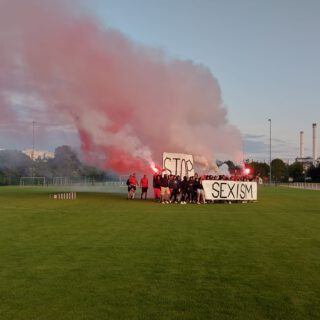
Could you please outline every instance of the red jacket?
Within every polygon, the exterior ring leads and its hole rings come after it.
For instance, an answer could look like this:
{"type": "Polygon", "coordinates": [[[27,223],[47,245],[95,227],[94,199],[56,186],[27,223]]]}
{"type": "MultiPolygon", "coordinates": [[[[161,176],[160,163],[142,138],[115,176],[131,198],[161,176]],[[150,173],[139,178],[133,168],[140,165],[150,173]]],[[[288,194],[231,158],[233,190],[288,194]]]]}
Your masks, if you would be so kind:
{"type": "Polygon", "coordinates": [[[138,181],[137,181],[136,177],[131,176],[129,179],[129,183],[130,185],[134,185],[134,186],[138,185],[138,181]]]}
{"type": "Polygon", "coordinates": [[[140,186],[143,188],[148,188],[148,179],[146,178],[141,178],[140,182],[140,186]]]}

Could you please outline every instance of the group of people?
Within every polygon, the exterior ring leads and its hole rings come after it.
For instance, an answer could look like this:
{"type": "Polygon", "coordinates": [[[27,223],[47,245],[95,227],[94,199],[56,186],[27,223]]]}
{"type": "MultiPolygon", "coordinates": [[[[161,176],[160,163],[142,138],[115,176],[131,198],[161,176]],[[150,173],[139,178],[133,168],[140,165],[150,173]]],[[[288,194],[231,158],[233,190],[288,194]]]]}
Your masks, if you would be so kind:
{"type": "MultiPolygon", "coordinates": [[[[203,177],[198,177],[198,173],[188,179],[185,175],[182,180],[179,176],[165,174],[162,176],[159,174],[154,174],[153,179],[154,199],[162,203],[167,204],[172,202],[184,204],[188,202],[196,203],[200,204],[200,201],[205,204],[205,197],[202,183],[203,177]]],[[[141,193],[140,198],[146,200],[149,186],[149,182],[147,176],[145,175],[141,178],[139,183],[135,173],[134,173],[127,179],[128,193],[127,199],[135,199],[135,193],[138,186],[141,186],[141,193]]]]}
{"type": "Polygon", "coordinates": [[[130,175],[126,183],[128,187],[128,194],[127,199],[135,199],[135,195],[136,189],[139,185],[141,188],[141,201],[142,199],[146,200],[147,199],[147,195],[149,184],[149,182],[147,177],[145,174],[140,180],[140,184],[139,184],[135,173],[131,174],[133,175],[130,175]]]}
{"type": "MultiPolygon", "coordinates": [[[[189,203],[206,204],[204,189],[202,183],[203,180],[235,180],[233,181],[243,180],[247,181],[247,177],[238,177],[234,176],[230,177],[226,176],[217,176],[207,175],[199,177],[197,173],[195,175],[188,178],[185,175],[181,180],[181,176],[163,174],[165,175],[155,174],[153,177],[153,181],[154,199],[159,202],[165,204],[172,203],[179,203],[184,204],[189,203]]],[[[135,199],[135,195],[137,187],[141,186],[141,193],[140,198],[146,200],[149,187],[149,182],[147,176],[145,175],[138,181],[135,172],[127,179],[128,193],[127,199],[135,199]]]]}
{"type": "Polygon", "coordinates": [[[185,175],[181,180],[181,176],[169,175],[164,174],[163,176],[159,175],[154,175],[153,180],[154,196],[156,201],[167,204],[172,202],[177,203],[186,204],[187,202],[192,203],[201,203],[205,204],[206,203],[202,180],[204,180],[204,177],[199,177],[197,173],[193,176],[188,178],[185,175]]]}

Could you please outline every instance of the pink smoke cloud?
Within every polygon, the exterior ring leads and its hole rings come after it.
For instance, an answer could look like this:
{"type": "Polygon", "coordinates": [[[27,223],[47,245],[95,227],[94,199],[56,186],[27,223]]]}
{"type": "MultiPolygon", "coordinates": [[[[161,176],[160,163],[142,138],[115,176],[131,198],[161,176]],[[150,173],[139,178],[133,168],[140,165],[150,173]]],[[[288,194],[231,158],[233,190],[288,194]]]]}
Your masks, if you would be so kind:
{"type": "MultiPolygon", "coordinates": [[[[22,92],[41,101],[43,116],[49,119],[60,119],[74,124],[78,131],[83,153],[88,161],[104,168],[111,168],[118,172],[123,172],[143,170],[153,160],[160,161],[163,151],[193,153],[199,161],[209,167],[217,155],[234,159],[238,155],[241,144],[240,132],[227,121],[227,113],[222,101],[220,89],[217,81],[208,68],[191,62],[168,58],[162,51],[144,47],[133,42],[121,33],[110,28],[104,29],[95,18],[78,14],[80,10],[73,10],[62,1],[30,0],[0,0],[0,65],[1,71],[0,86],[1,94],[9,93],[13,95],[22,92]]],[[[7,116],[11,106],[3,104],[0,99],[0,111],[7,116]]]]}

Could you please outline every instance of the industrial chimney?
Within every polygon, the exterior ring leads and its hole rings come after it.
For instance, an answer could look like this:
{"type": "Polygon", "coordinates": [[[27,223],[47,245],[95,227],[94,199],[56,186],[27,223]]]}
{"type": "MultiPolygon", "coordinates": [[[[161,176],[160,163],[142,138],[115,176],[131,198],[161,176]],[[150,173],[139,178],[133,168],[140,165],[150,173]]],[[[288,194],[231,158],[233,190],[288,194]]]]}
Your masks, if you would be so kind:
{"type": "Polygon", "coordinates": [[[317,124],[315,123],[312,124],[313,130],[313,150],[312,148],[313,152],[313,161],[315,165],[318,156],[317,155],[317,124]]]}
{"type": "Polygon", "coordinates": [[[300,158],[304,158],[304,132],[302,131],[300,131],[300,158]]]}

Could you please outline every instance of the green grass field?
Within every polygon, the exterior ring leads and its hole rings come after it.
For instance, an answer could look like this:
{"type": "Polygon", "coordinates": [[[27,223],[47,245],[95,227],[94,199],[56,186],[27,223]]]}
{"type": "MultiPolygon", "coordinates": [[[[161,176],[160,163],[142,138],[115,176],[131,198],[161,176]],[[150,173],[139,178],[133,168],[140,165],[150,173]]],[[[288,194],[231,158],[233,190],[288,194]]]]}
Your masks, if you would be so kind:
{"type": "Polygon", "coordinates": [[[163,205],[148,201],[127,201],[122,194],[98,193],[79,193],[76,201],[61,201],[48,199],[48,189],[2,188],[0,195],[0,319],[41,319],[46,320],[55,319],[226,319],[320,319],[320,192],[279,188],[260,188],[258,202],[249,204],[181,205],[163,205]]]}

